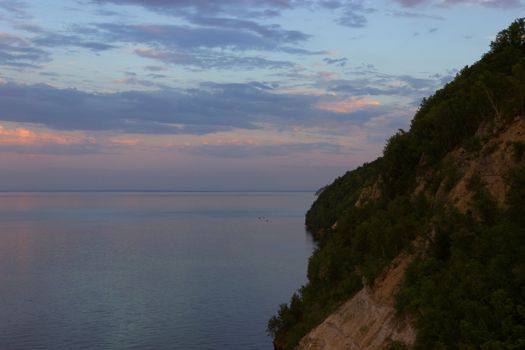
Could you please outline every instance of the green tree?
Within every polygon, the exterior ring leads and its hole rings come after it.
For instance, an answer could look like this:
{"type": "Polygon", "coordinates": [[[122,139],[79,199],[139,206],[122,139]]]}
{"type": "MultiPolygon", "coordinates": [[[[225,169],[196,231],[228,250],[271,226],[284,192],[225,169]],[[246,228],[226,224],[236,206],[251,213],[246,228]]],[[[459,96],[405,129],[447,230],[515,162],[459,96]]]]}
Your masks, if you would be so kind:
{"type": "Polygon", "coordinates": [[[519,18],[512,23],[508,28],[504,30],[499,33],[494,41],[490,45],[492,52],[500,50],[505,48],[512,47],[523,47],[525,44],[525,18],[519,18]]]}

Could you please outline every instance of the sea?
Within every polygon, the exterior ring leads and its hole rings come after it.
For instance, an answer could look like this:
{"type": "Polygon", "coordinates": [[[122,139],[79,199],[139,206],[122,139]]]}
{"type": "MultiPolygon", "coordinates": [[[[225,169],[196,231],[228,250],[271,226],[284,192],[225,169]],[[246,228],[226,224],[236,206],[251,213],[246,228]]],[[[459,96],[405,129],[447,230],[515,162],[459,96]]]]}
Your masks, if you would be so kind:
{"type": "Polygon", "coordinates": [[[2,192],[0,196],[0,349],[12,350],[25,349],[34,350],[89,349],[272,350],[271,338],[266,333],[267,322],[306,280],[307,263],[314,246],[311,237],[304,229],[304,215],[315,198],[312,192],[2,192]]]}

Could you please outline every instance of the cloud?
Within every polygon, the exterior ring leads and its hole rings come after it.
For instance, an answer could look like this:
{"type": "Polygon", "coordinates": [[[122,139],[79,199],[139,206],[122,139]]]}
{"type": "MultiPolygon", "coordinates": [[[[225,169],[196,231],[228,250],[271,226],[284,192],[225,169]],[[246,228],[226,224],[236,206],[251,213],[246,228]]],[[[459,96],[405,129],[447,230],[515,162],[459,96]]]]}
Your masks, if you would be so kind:
{"type": "Polygon", "coordinates": [[[284,30],[281,26],[276,24],[268,25],[263,25],[253,21],[242,19],[219,17],[192,16],[188,18],[192,24],[194,24],[205,27],[228,29],[232,29],[238,31],[245,31],[255,33],[267,40],[271,40],[277,43],[294,43],[303,42],[309,39],[310,35],[304,33],[296,30],[284,30]]]}
{"type": "Polygon", "coordinates": [[[0,124],[0,152],[20,153],[29,154],[87,154],[101,151],[100,145],[97,145],[93,138],[80,135],[63,134],[54,132],[36,131],[23,127],[10,128],[0,124]]]}
{"type": "Polygon", "coordinates": [[[0,124],[0,144],[30,145],[54,144],[67,145],[86,143],[90,139],[83,137],[63,135],[54,133],[38,132],[33,131],[27,128],[19,127],[10,129],[0,124]]]}
{"type": "Polygon", "coordinates": [[[19,128],[12,130],[7,130],[4,126],[0,125],[0,143],[5,144],[26,144],[32,142],[34,139],[34,133],[33,133],[27,129],[23,128],[19,128]]]}
{"type": "Polygon", "coordinates": [[[337,0],[322,0],[318,2],[318,3],[320,7],[330,9],[338,9],[344,6],[342,2],[337,0]]]}
{"type": "Polygon", "coordinates": [[[33,33],[42,33],[46,31],[41,27],[37,25],[29,23],[15,23],[13,26],[18,29],[28,32],[33,33]]]}
{"type": "Polygon", "coordinates": [[[380,102],[376,100],[372,99],[368,97],[352,97],[347,99],[329,102],[320,102],[317,106],[321,109],[336,113],[350,113],[355,112],[362,109],[366,107],[372,107],[379,106],[380,102]]]}
{"type": "Polygon", "coordinates": [[[108,50],[116,48],[116,46],[106,42],[91,40],[82,37],[78,35],[66,34],[52,33],[48,32],[37,37],[32,41],[36,44],[45,47],[59,47],[63,46],[68,47],[79,47],[88,49],[96,52],[108,50]]]}
{"type": "MultiPolygon", "coordinates": [[[[89,32],[103,42],[108,43],[127,43],[142,47],[137,48],[133,51],[139,56],[157,60],[165,63],[207,69],[213,68],[218,69],[231,68],[252,69],[260,68],[269,69],[290,68],[292,63],[282,60],[273,60],[262,57],[245,55],[244,52],[250,50],[276,52],[283,52],[291,54],[319,54],[323,52],[312,52],[304,49],[291,46],[309,39],[309,35],[296,31],[283,30],[279,25],[262,25],[251,21],[228,18],[213,18],[198,16],[194,16],[190,19],[199,26],[155,24],[132,25],[108,23],[102,23],[89,28],[77,28],[77,32],[89,32]]],[[[58,40],[60,43],[68,41],[58,40]]]]}
{"type": "Polygon", "coordinates": [[[342,93],[352,95],[364,96],[368,95],[375,96],[383,95],[388,96],[397,96],[410,97],[418,101],[424,96],[432,94],[443,82],[440,77],[421,78],[408,75],[391,75],[378,73],[374,71],[370,71],[365,67],[366,74],[364,78],[356,79],[342,79],[332,81],[326,88],[330,91],[337,93],[342,93]]]}
{"type": "Polygon", "coordinates": [[[158,60],[164,63],[182,66],[191,66],[203,69],[226,69],[230,68],[251,70],[249,69],[275,69],[290,68],[294,65],[287,61],[283,61],[269,60],[261,57],[257,57],[230,55],[226,55],[219,52],[212,52],[204,50],[181,51],[175,50],[163,50],[152,48],[139,48],[133,51],[139,56],[146,58],[158,60]]]}
{"type": "Polygon", "coordinates": [[[168,70],[168,68],[164,66],[148,65],[143,67],[144,69],[145,70],[153,72],[159,72],[168,70]]]}
{"type": "Polygon", "coordinates": [[[337,104],[333,106],[331,112],[328,103],[323,110],[318,107],[322,102],[332,102],[333,98],[329,96],[282,92],[278,89],[258,83],[230,84],[202,83],[198,89],[183,90],[167,89],[152,91],[131,91],[115,93],[93,93],[72,89],[60,89],[45,85],[24,85],[12,83],[0,84],[0,104],[2,108],[0,120],[13,122],[38,124],[57,130],[101,131],[108,130],[126,133],[149,134],[192,134],[197,135],[239,129],[253,130],[262,128],[266,125],[281,129],[288,129],[298,124],[314,126],[330,122],[347,121],[358,124],[389,111],[390,106],[376,106],[370,99],[354,100],[355,111],[348,106],[345,112],[341,104],[336,114],[337,104]]]}
{"type": "Polygon", "coordinates": [[[275,15],[275,10],[289,9],[301,6],[308,6],[310,1],[272,0],[182,1],[98,0],[94,3],[112,3],[120,5],[139,5],[152,10],[184,19],[189,25],[161,25],[157,24],[129,25],[110,23],[97,25],[106,38],[128,42],[150,43],[154,42],[167,47],[190,48],[213,48],[245,50],[288,51],[288,53],[296,53],[309,54],[307,50],[291,47],[290,45],[306,42],[311,36],[298,30],[288,30],[283,28],[278,24],[261,23],[254,21],[262,16],[266,17],[275,15]]]}
{"type": "MultiPolygon", "coordinates": [[[[35,25],[26,23],[14,23],[14,27],[36,35],[31,40],[31,45],[25,44],[23,51],[20,46],[3,49],[3,62],[13,65],[35,67],[39,61],[35,56],[36,52],[45,55],[44,48],[67,47],[80,47],[96,52],[105,51],[117,48],[119,44],[147,45],[148,51],[140,49],[134,52],[144,57],[156,58],[164,62],[206,69],[240,67],[247,69],[261,68],[265,69],[288,68],[292,65],[282,60],[273,60],[253,55],[248,57],[242,53],[249,50],[272,52],[281,52],[294,55],[315,55],[324,53],[320,51],[310,51],[296,45],[305,43],[311,36],[298,30],[287,30],[276,24],[262,24],[250,19],[219,16],[214,12],[215,16],[205,15],[211,12],[191,11],[180,14],[189,23],[184,25],[164,24],[136,24],[102,23],[86,25],[72,25],[64,32],[52,32],[35,25]],[[29,56],[21,55],[21,51],[27,52],[29,56]],[[14,56],[15,51],[20,53],[14,56]]],[[[154,1],[142,4],[147,7],[164,8],[197,8],[204,7],[208,9],[226,6],[227,1],[218,5],[211,2],[172,2],[154,1]]],[[[290,8],[293,2],[277,1],[255,1],[260,6],[275,6],[279,8],[290,8]]],[[[142,2],[130,1],[126,4],[141,4],[142,2]]],[[[238,4],[246,4],[241,0],[238,4]]],[[[232,0],[231,4],[238,3],[232,0]]]]}
{"type": "Polygon", "coordinates": [[[429,0],[393,0],[404,6],[409,7],[417,6],[418,5],[429,2],[429,0]]]}
{"type": "Polygon", "coordinates": [[[19,36],[4,32],[0,32],[0,64],[18,68],[34,68],[40,66],[40,64],[51,61],[49,53],[39,48],[35,47],[31,41],[19,36]]]}
{"type": "Polygon", "coordinates": [[[331,80],[336,78],[337,76],[338,78],[338,73],[331,71],[320,71],[317,73],[320,78],[326,80],[331,80]]]}
{"type": "Polygon", "coordinates": [[[148,80],[144,79],[140,79],[133,76],[128,76],[124,77],[118,78],[112,80],[113,83],[117,84],[134,86],[138,86],[162,88],[167,88],[167,86],[148,80]]]}
{"type": "Polygon", "coordinates": [[[364,1],[360,0],[352,0],[345,2],[342,6],[343,11],[339,21],[341,25],[354,28],[358,28],[365,27],[368,23],[366,15],[376,12],[376,10],[365,6],[364,1]]]}
{"type": "Polygon", "coordinates": [[[153,79],[159,79],[170,78],[166,75],[162,74],[151,73],[147,75],[149,77],[153,79]]]}
{"type": "Polygon", "coordinates": [[[100,31],[100,36],[112,42],[125,42],[138,44],[159,45],[166,48],[175,49],[217,49],[250,50],[280,51],[288,45],[306,41],[310,36],[297,31],[286,31],[276,27],[270,27],[266,28],[248,21],[240,21],[244,23],[236,27],[233,19],[228,20],[216,18],[220,22],[228,22],[228,26],[222,27],[217,22],[217,26],[198,26],[145,24],[139,25],[130,25],[107,23],[95,25],[100,31]]]}
{"type": "Polygon", "coordinates": [[[61,33],[49,31],[40,26],[30,23],[13,21],[12,26],[16,29],[24,31],[34,35],[27,38],[4,32],[0,32],[0,56],[4,56],[4,62],[9,62],[9,65],[36,67],[41,63],[49,61],[50,54],[43,48],[68,47],[81,47],[96,52],[108,50],[116,48],[116,46],[105,41],[101,40],[97,40],[90,34],[96,34],[86,28],[80,30],[78,26],[74,26],[76,33],[70,31],[65,33],[61,33]]]}
{"type": "Polygon", "coordinates": [[[340,24],[348,27],[357,28],[365,27],[367,24],[367,18],[362,14],[358,12],[351,10],[347,10],[339,20],[340,24]]]}
{"type": "Polygon", "coordinates": [[[184,12],[214,14],[238,12],[257,13],[261,15],[271,16],[276,14],[273,11],[289,9],[299,6],[303,6],[310,2],[306,0],[223,0],[219,1],[213,0],[200,0],[198,1],[190,0],[100,0],[92,0],[92,2],[100,4],[131,5],[137,5],[157,12],[175,14],[180,14],[181,11],[184,12]],[[254,11],[254,9],[259,9],[259,11],[254,11]]]}
{"type": "Polygon", "coordinates": [[[410,11],[392,11],[391,14],[396,17],[402,17],[416,19],[427,19],[440,20],[444,20],[444,17],[435,15],[431,15],[427,14],[414,12],[410,11]]]}
{"type": "Polygon", "coordinates": [[[27,2],[18,0],[3,0],[1,1],[0,2],[0,9],[1,9],[8,12],[17,18],[24,19],[32,18],[32,17],[27,10],[28,6],[27,2]]]}
{"type": "Polygon", "coordinates": [[[348,62],[348,59],[346,58],[340,58],[336,59],[328,58],[324,58],[323,60],[326,64],[339,66],[341,67],[345,66],[348,62]]]}
{"type": "Polygon", "coordinates": [[[412,7],[422,5],[434,5],[445,6],[459,4],[467,4],[478,5],[487,7],[502,8],[517,8],[522,6],[522,1],[518,0],[394,0],[406,7],[412,7]]]}
{"type": "Polygon", "coordinates": [[[282,11],[297,8],[307,8],[314,11],[321,9],[326,9],[338,12],[340,16],[338,22],[342,25],[355,28],[363,27],[367,25],[367,15],[376,11],[375,9],[364,6],[364,0],[348,0],[344,1],[330,0],[224,0],[218,1],[210,0],[196,1],[186,0],[178,1],[156,0],[151,1],[145,0],[93,0],[94,3],[102,4],[129,5],[138,5],[153,11],[171,15],[195,21],[195,16],[199,17],[203,15],[208,19],[226,15],[230,17],[243,18],[266,18],[279,16],[282,11]]]}
{"type": "Polygon", "coordinates": [[[24,46],[25,47],[30,45],[30,41],[22,37],[18,36],[5,32],[0,32],[0,43],[6,45],[20,46],[24,46]]]}

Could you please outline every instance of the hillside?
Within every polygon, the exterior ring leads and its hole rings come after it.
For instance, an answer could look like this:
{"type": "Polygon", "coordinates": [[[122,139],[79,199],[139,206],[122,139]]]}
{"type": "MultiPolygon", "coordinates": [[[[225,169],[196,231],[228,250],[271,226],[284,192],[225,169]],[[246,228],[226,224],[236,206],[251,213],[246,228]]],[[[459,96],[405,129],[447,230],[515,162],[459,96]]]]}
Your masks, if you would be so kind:
{"type": "Polygon", "coordinates": [[[306,215],[306,225],[317,241],[317,247],[309,262],[308,281],[269,322],[268,329],[278,349],[321,349],[372,349],[412,347],[416,349],[519,349],[525,346],[525,19],[518,19],[496,37],[487,53],[478,62],[461,70],[453,81],[422,102],[407,131],[401,130],[390,138],[380,158],[345,174],[323,190],[306,215]]]}

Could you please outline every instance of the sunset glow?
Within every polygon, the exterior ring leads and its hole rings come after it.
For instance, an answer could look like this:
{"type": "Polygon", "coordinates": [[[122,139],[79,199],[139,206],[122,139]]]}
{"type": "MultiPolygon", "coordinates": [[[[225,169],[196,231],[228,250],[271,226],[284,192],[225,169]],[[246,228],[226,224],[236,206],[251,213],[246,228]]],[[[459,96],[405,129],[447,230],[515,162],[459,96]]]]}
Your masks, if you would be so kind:
{"type": "Polygon", "coordinates": [[[524,7],[520,1],[268,1],[234,0],[216,2],[115,0],[34,2],[19,0],[1,0],[0,5],[0,171],[1,189],[117,188],[218,189],[317,189],[344,171],[380,155],[386,138],[399,128],[406,128],[422,97],[427,96],[447,82],[465,65],[479,59],[493,38],[524,7]],[[68,179],[78,179],[78,185],[68,179]]]}

